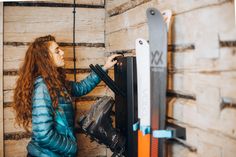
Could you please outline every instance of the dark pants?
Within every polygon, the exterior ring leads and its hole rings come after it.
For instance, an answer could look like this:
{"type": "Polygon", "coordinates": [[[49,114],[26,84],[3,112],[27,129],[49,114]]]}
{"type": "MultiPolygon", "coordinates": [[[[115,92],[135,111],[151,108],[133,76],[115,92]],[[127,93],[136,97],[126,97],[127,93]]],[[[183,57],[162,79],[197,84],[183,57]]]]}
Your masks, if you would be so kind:
{"type": "Polygon", "coordinates": [[[27,156],[28,157],[35,157],[33,156],[28,153],[27,156]]]}

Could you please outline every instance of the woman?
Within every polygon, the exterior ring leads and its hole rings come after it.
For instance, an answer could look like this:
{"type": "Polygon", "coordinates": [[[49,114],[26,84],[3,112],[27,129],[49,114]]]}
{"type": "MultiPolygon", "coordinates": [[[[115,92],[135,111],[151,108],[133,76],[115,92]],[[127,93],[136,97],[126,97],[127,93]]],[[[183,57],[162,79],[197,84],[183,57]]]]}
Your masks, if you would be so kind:
{"type": "MultiPolygon", "coordinates": [[[[32,135],[31,140],[27,146],[28,156],[50,157],[69,156],[75,156],[77,151],[77,144],[74,132],[74,114],[71,101],[71,97],[78,97],[86,94],[92,90],[100,81],[99,77],[93,72],[86,78],[80,82],[66,81],[65,78],[65,74],[63,69],[64,63],[63,52],[58,45],[54,37],[50,35],[37,38],[29,47],[26,53],[23,65],[20,69],[14,95],[14,103],[13,107],[16,112],[16,122],[21,126],[22,126],[29,132],[32,124],[32,135]]],[[[107,60],[103,68],[105,71],[112,67],[117,61],[113,59],[119,55],[112,55],[107,60]]]]}

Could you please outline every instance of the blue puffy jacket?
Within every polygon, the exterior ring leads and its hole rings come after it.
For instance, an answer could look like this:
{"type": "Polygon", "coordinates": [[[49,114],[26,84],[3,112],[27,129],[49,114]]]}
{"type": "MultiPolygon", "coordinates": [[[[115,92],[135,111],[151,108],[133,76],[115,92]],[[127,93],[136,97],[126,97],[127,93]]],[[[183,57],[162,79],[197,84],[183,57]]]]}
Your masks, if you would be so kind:
{"type": "MultiPolygon", "coordinates": [[[[43,78],[40,76],[35,79],[34,85],[34,90],[32,100],[32,137],[27,147],[28,153],[33,156],[42,157],[72,157],[76,155],[77,149],[77,142],[74,133],[74,113],[72,103],[68,101],[61,97],[59,99],[58,110],[55,110],[56,114],[53,116],[53,110],[52,103],[49,92],[43,78]]],[[[90,75],[80,82],[75,82],[71,81],[70,84],[72,89],[72,93],[70,93],[72,97],[78,97],[86,94],[92,90],[100,81],[100,79],[93,71],[90,75]]]]}

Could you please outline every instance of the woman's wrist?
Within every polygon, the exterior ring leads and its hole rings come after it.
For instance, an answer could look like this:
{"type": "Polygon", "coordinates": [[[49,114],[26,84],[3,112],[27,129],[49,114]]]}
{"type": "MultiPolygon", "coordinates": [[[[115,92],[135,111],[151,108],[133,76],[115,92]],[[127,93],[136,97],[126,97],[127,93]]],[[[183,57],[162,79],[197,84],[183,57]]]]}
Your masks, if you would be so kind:
{"type": "Polygon", "coordinates": [[[100,67],[106,72],[109,70],[105,67],[103,66],[105,65],[100,65],[100,67]]]}
{"type": "Polygon", "coordinates": [[[105,64],[102,68],[106,71],[110,68],[109,67],[108,68],[105,64]]]}

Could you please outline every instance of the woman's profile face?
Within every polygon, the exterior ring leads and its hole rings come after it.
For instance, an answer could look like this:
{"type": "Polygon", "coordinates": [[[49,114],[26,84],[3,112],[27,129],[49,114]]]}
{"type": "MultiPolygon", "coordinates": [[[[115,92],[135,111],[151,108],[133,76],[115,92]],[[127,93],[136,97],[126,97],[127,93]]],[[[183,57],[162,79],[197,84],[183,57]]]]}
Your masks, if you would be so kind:
{"type": "Polygon", "coordinates": [[[50,44],[49,45],[50,55],[52,58],[54,62],[57,67],[63,67],[65,65],[64,60],[64,51],[61,50],[56,42],[52,41],[48,43],[50,44]]]}

